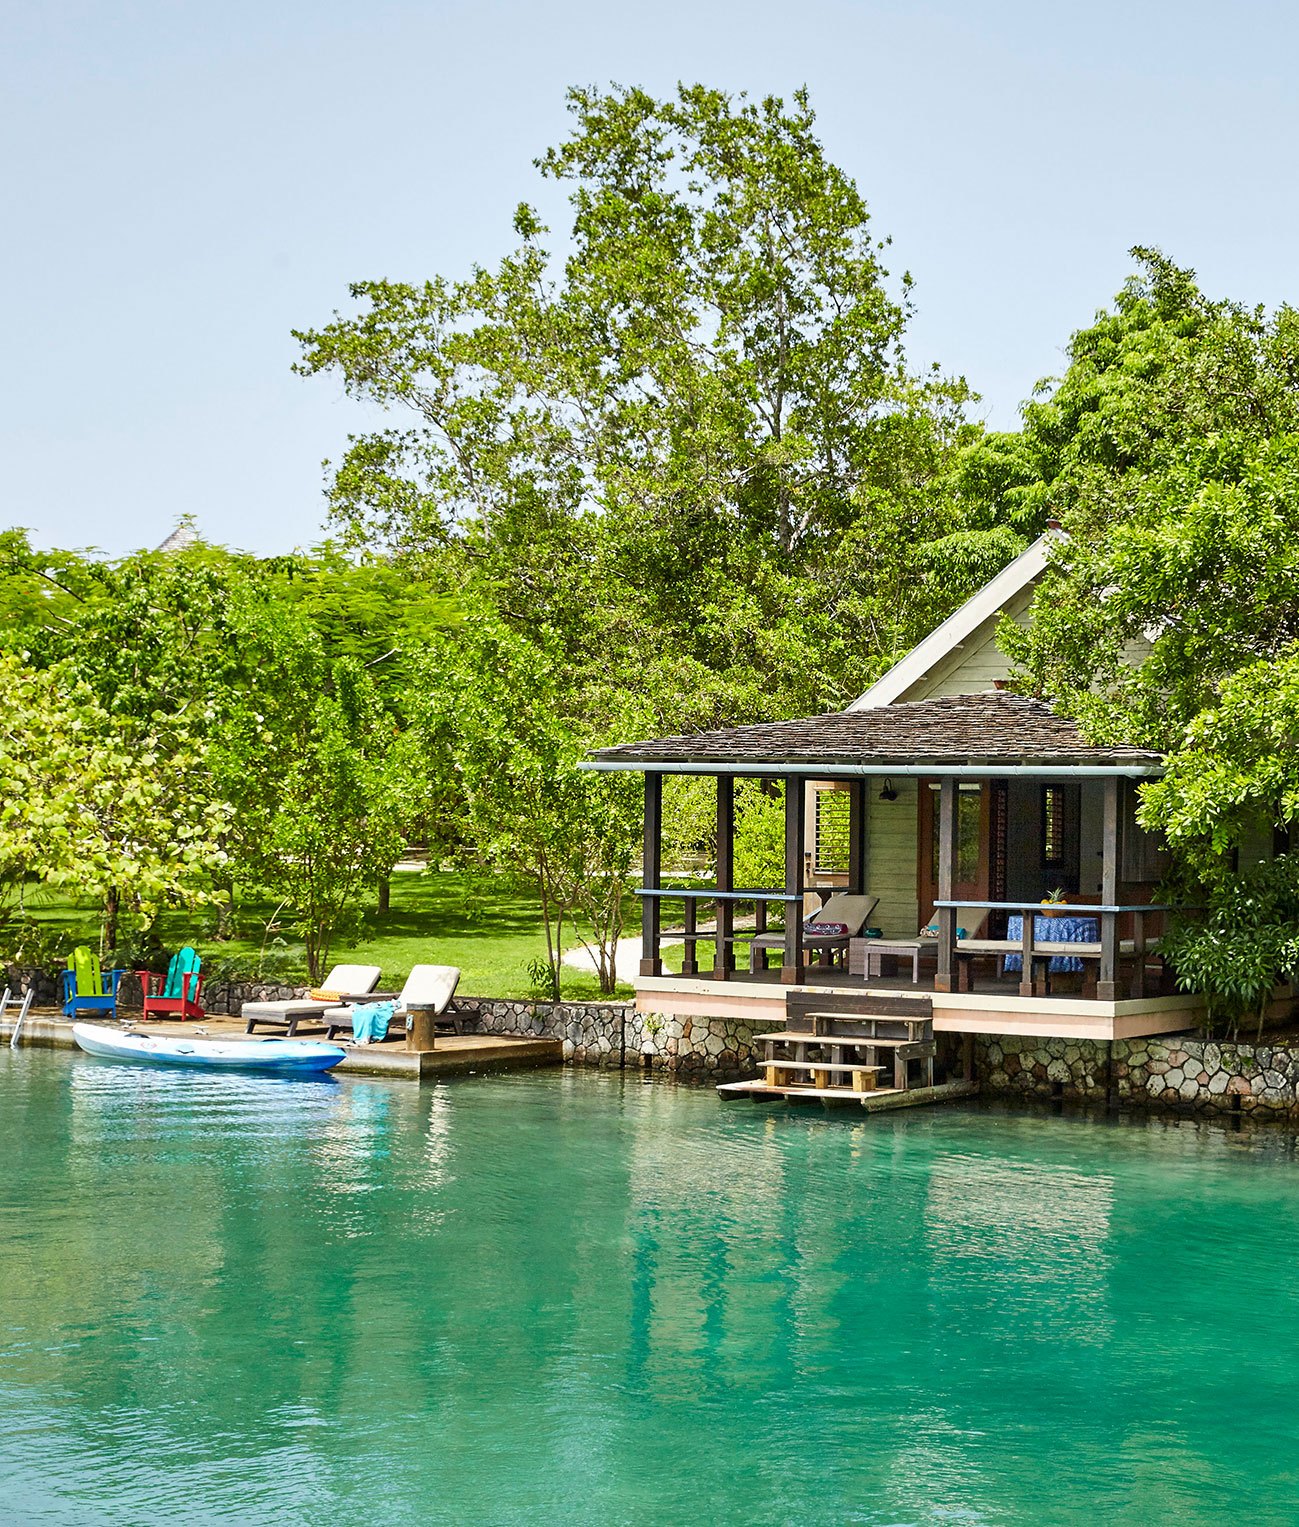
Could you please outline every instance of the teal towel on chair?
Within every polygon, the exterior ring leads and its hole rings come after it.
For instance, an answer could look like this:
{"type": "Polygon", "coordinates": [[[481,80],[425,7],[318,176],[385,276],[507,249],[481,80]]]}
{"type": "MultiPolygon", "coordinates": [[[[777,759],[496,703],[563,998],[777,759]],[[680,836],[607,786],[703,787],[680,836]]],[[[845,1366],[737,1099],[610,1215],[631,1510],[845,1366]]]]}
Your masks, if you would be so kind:
{"type": "Polygon", "coordinates": [[[382,1040],[386,1037],[396,1004],[392,1000],[359,1005],[354,1009],[352,1022],[354,1039],[360,1043],[368,1043],[382,1040]]]}

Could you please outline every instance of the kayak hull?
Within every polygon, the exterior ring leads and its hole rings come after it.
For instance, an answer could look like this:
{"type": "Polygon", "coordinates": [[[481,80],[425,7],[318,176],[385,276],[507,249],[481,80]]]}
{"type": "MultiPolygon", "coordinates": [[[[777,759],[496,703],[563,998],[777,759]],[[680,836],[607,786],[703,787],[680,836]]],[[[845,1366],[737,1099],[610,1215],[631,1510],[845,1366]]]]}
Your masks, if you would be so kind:
{"type": "Polygon", "coordinates": [[[91,1055],[134,1062],[222,1070],[250,1070],[300,1076],[322,1074],[340,1063],[347,1052],[340,1046],[297,1039],[209,1040],[134,1034],[99,1024],[73,1023],[73,1035],[78,1046],[91,1055]]]}

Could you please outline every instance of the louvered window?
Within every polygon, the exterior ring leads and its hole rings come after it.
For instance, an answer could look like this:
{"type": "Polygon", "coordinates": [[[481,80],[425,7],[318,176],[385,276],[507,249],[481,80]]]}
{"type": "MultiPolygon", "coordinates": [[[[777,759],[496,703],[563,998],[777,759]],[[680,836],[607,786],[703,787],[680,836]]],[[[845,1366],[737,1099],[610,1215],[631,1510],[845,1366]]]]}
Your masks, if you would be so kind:
{"type": "Polygon", "coordinates": [[[823,874],[841,874],[849,871],[850,811],[851,793],[845,790],[820,790],[815,793],[815,872],[823,874]]]}
{"type": "Polygon", "coordinates": [[[1043,867],[1048,869],[1063,866],[1066,856],[1066,792],[1062,786],[1047,785],[1042,788],[1042,857],[1043,867]]]}

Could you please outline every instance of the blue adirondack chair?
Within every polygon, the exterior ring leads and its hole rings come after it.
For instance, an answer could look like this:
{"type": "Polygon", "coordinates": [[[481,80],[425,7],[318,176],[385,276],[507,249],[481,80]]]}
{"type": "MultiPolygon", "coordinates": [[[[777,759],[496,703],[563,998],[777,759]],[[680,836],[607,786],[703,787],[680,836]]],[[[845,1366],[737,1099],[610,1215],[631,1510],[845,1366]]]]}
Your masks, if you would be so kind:
{"type": "Polygon", "coordinates": [[[116,968],[102,973],[98,956],[88,946],[78,946],[68,958],[67,967],[62,973],[63,1009],[65,1017],[74,1018],[79,1010],[116,1016],[117,990],[125,970],[116,968]]]}

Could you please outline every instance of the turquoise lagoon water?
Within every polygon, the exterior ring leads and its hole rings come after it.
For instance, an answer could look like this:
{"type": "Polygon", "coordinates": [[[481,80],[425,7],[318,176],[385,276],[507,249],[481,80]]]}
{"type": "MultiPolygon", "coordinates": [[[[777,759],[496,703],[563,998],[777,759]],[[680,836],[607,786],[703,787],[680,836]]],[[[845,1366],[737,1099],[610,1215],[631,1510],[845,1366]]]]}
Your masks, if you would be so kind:
{"type": "Polygon", "coordinates": [[[948,1107],[876,1119],[720,1104],[712,1093],[610,1076],[548,1073],[421,1089],[366,1081],[295,1083],[140,1069],[60,1054],[0,1051],[0,1107],[6,1167],[0,1198],[0,1520],[20,1522],[408,1523],[419,1522],[745,1523],[1299,1522],[1299,1162],[1290,1135],[1174,1122],[1133,1123],[948,1107]]]}

